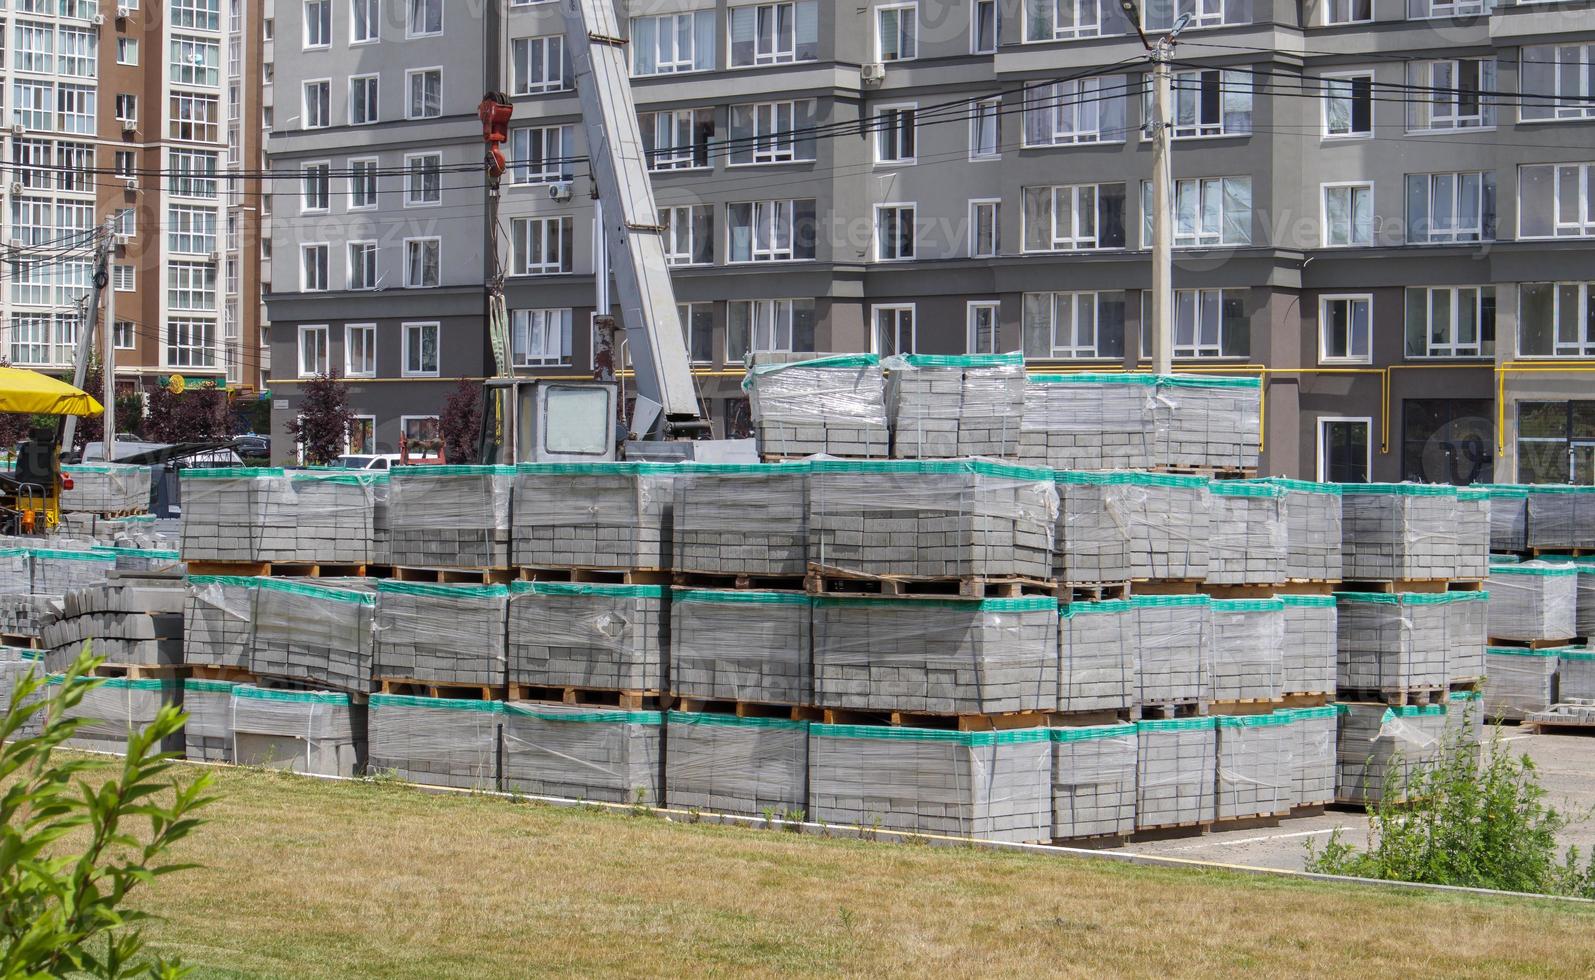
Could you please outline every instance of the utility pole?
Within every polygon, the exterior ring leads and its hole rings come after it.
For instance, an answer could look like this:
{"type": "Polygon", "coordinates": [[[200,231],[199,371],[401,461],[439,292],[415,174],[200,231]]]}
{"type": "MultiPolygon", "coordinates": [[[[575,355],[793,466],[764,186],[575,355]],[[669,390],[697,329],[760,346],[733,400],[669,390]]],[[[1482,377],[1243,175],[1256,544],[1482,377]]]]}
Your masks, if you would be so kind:
{"type": "MultiPolygon", "coordinates": [[[[85,383],[90,355],[93,346],[101,296],[109,284],[108,263],[114,240],[113,235],[114,219],[108,218],[100,230],[95,250],[95,261],[87,317],[79,326],[73,381],[74,386],[81,389],[85,383]]],[[[76,417],[67,415],[63,423],[59,445],[70,451],[75,437],[76,417]]],[[[111,461],[108,453],[105,461],[111,461]]]]}
{"type": "MultiPolygon", "coordinates": [[[[114,402],[115,388],[115,285],[113,281],[101,290],[105,298],[105,309],[102,332],[104,340],[102,370],[104,388],[102,426],[102,438],[104,461],[110,463],[114,461],[116,416],[114,402]]],[[[108,220],[106,226],[106,240],[114,244],[114,221],[108,220]]]]}

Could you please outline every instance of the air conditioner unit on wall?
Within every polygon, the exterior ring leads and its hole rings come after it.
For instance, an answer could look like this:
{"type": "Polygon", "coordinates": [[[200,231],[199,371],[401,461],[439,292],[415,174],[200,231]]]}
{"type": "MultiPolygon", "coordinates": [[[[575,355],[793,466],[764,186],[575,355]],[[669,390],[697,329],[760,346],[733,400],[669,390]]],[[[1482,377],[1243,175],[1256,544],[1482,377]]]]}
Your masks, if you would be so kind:
{"type": "Polygon", "coordinates": [[[860,70],[860,82],[865,87],[876,87],[883,83],[885,76],[885,65],[881,63],[870,63],[861,65],[860,70]]]}
{"type": "Polygon", "coordinates": [[[100,26],[105,23],[105,17],[101,14],[95,14],[90,18],[91,25],[100,26]]]}
{"type": "Polygon", "coordinates": [[[132,8],[126,5],[118,5],[116,11],[116,15],[118,19],[125,19],[130,16],[132,8]]]}

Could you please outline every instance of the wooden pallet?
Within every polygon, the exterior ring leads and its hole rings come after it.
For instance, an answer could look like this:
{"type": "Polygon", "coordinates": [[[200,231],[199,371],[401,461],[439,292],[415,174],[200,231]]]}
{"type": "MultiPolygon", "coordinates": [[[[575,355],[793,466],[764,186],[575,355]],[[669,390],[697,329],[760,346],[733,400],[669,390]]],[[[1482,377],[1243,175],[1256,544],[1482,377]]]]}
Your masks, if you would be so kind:
{"type": "Polygon", "coordinates": [[[1269,598],[1280,595],[1329,596],[1339,587],[1339,582],[1294,580],[1280,583],[1227,584],[1203,584],[1200,590],[1216,599],[1269,598]]]}
{"type": "Polygon", "coordinates": [[[1083,602],[1129,599],[1131,592],[1131,582],[1127,581],[1083,583],[1063,582],[1058,583],[1060,601],[1083,602]]]}
{"type": "Polygon", "coordinates": [[[1053,838],[1052,843],[1057,846],[1081,849],[1108,849],[1122,847],[1131,841],[1131,835],[1127,833],[1120,834],[1106,834],[1072,838],[1053,838]]]}
{"type": "Polygon", "coordinates": [[[396,677],[385,677],[380,679],[380,692],[384,694],[443,699],[482,701],[501,700],[505,692],[504,685],[481,685],[444,682],[396,677]]]}
{"type": "Polygon", "coordinates": [[[213,665],[190,665],[191,676],[196,679],[252,684],[258,679],[254,674],[240,667],[213,665]]]}
{"type": "Polygon", "coordinates": [[[1276,710],[1286,707],[1285,699],[1281,698],[1212,700],[1208,704],[1208,713],[1215,715],[1235,716],[1269,714],[1276,710]]]}
{"type": "Polygon", "coordinates": [[[0,645],[8,647],[33,650],[41,649],[39,637],[33,635],[19,634],[0,634],[0,645]]]}
{"type": "Polygon", "coordinates": [[[816,721],[821,719],[823,710],[813,707],[782,705],[759,702],[707,699],[677,696],[673,700],[672,709],[679,712],[729,715],[741,718],[767,718],[800,721],[816,721]]]}
{"type": "Polygon", "coordinates": [[[1328,801],[1309,804],[1300,804],[1292,807],[1289,813],[1291,818],[1297,818],[1317,816],[1324,814],[1327,809],[1328,801]]]}
{"type": "Polygon", "coordinates": [[[1090,711],[1062,711],[1051,713],[1051,724],[1055,727],[1084,727],[1122,724],[1131,721],[1132,709],[1102,709],[1090,711]]]}
{"type": "Polygon", "coordinates": [[[805,580],[805,590],[814,595],[854,595],[901,598],[963,598],[967,599],[1014,598],[1025,596],[1056,596],[1059,584],[1050,580],[1016,576],[1002,577],[969,576],[951,577],[928,577],[893,575],[872,575],[812,564],[805,580]]]}
{"type": "Polygon", "coordinates": [[[1569,646],[1575,642],[1575,638],[1555,639],[1537,639],[1528,641],[1490,637],[1487,641],[1488,646],[1497,647],[1535,650],[1548,649],[1569,646]]]}
{"type": "Polygon", "coordinates": [[[1334,699],[1334,692],[1286,692],[1282,698],[1284,708],[1299,708],[1322,707],[1334,699]]]}
{"type": "Polygon", "coordinates": [[[820,720],[827,724],[922,728],[961,731],[999,731],[1043,727],[1047,725],[1052,713],[1040,711],[1015,712],[996,714],[946,714],[894,711],[876,711],[827,708],[822,710],[820,720]]]}
{"type": "Polygon", "coordinates": [[[133,517],[150,516],[147,509],[134,508],[114,511],[88,512],[94,517],[100,519],[115,520],[133,517]]]}
{"type": "Polygon", "coordinates": [[[540,686],[511,682],[508,686],[508,701],[535,701],[626,710],[660,710],[669,706],[671,699],[668,694],[657,690],[621,690],[617,689],[563,686],[540,686]]]}
{"type": "Polygon", "coordinates": [[[132,680],[149,679],[161,679],[180,680],[186,678],[188,671],[186,665],[176,664],[154,665],[101,663],[93,670],[93,677],[120,678],[132,680]]]}
{"type": "Polygon", "coordinates": [[[1196,821],[1139,827],[1130,836],[1130,842],[1136,843],[1202,836],[1212,827],[1213,820],[1196,821]]]}
{"type": "Polygon", "coordinates": [[[515,579],[516,571],[509,567],[500,568],[458,568],[403,566],[392,566],[393,579],[403,582],[442,584],[503,584],[515,579]]]}
{"type": "Polygon", "coordinates": [[[1571,718],[1564,720],[1551,721],[1547,720],[1526,720],[1522,722],[1522,728],[1531,729],[1537,734],[1548,734],[1577,735],[1584,736],[1595,734],[1595,721],[1583,722],[1571,718]]]}
{"type": "Polygon", "coordinates": [[[1448,700],[1449,690],[1448,686],[1431,685],[1406,688],[1396,688],[1365,690],[1343,689],[1337,692],[1337,701],[1348,702],[1379,703],[1396,706],[1421,706],[1443,703],[1448,700]]]}
{"type": "Polygon", "coordinates": [[[273,562],[191,561],[186,563],[188,575],[212,575],[246,577],[301,577],[322,578],[345,577],[366,577],[375,566],[359,563],[321,563],[273,562]]]}
{"type": "Polygon", "coordinates": [[[1482,690],[1483,677],[1475,677],[1473,678],[1457,678],[1451,679],[1448,686],[1452,692],[1461,692],[1478,691],[1482,690]]]}
{"type": "Polygon", "coordinates": [[[1536,547],[1527,549],[1521,556],[1533,559],[1545,559],[1587,557],[1595,554],[1595,549],[1585,548],[1536,547]]]}
{"type": "Polygon", "coordinates": [[[671,574],[672,584],[679,587],[704,589],[733,590],[804,591],[807,587],[807,575],[728,574],[687,571],[676,571],[671,574]]]}
{"type": "Polygon", "coordinates": [[[1257,475],[1257,467],[1190,465],[1158,464],[1152,468],[1154,472],[1177,475],[1199,476],[1217,480],[1244,479],[1255,479],[1257,475]]]}
{"type": "MultiPolygon", "coordinates": [[[[1448,579],[1401,579],[1394,580],[1360,581],[1348,580],[1340,584],[1339,591],[1389,594],[1402,593],[1443,593],[1451,590],[1452,581],[1448,579]]],[[[1466,589],[1459,589],[1456,591],[1477,591],[1466,589]]]]}
{"type": "Polygon", "coordinates": [[[1132,589],[1136,595],[1192,595],[1205,592],[1207,586],[1202,579],[1132,579],[1132,589]]]}
{"type": "Polygon", "coordinates": [[[525,566],[517,569],[516,576],[522,581],[535,581],[564,583],[638,585],[671,585],[673,575],[669,570],[656,568],[632,569],[589,567],[537,567],[525,566]]]}
{"type": "Polygon", "coordinates": [[[1235,831],[1272,828],[1278,827],[1282,820],[1291,817],[1291,811],[1287,809],[1273,813],[1215,820],[1209,829],[1213,832],[1235,831]]]}
{"type": "Polygon", "coordinates": [[[1170,720],[1205,716],[1209,714],[1209,704],[1201,699],[1159,703],[1137,704],[1131,708],[1131,719],[1139,721],[1170,720]]]}

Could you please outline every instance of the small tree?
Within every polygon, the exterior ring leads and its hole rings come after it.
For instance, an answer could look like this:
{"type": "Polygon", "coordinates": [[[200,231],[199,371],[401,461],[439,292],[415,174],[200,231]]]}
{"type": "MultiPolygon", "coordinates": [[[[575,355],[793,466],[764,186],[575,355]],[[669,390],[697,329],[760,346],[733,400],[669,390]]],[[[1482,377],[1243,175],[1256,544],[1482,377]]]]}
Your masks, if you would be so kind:
{"type": "Polygon", "coordinates": [[[145,432],[152,440],[171,443],[196,442],[226,438],[229,424],[224,393],[214,388],[188,388],[174,392],[169,384],[157,384],[151,392],[145,423],[145,432]]]}
{"type": "Polygon", "coordinates": [[[305,462],[313,465],[328,465],[344,453],[354,415],[348,403],[348,389],[343,380],[335,372],[318,374],[301,385],[300,413],[288,426],[289,435],[302,446],[305,462]]]}
{"type": "Polygon", "coordinates": [[[0,798],[0,975],[7,978],[79,975],[95,977],[182,976],[180,964],[145,954],[139,924],[151,916],[127,907],[130,895],[140,886],[190,866],[163,862],[165,852],[201,824],[195,812],[212,801],[209,773],[186,783],[164,778],[173,765],[172,757],[157,750],[163,740],[181,730],[186,716],[174,706],[163,706],[146,729],[130,734],[120,771],[94,787],[87,778],[93,761],[89,757],[56,758],[54,751],[77,732],[85,719],[65,717],[100,680],[88,675],[99,662],[86,648],[57,685],[49,685],[33,671],[17,681],[0,727],[0,782],[7,790],[0,798]],[[39,718],[40,734],[24,735],[24,726],[39,718]]]}
{"type": "Polygon", "coordinates": [[[480,434],[482,415],[482,393],[483,387],[480,383],[462,379],[447,399],[440,421],[440,427],[448,462],[466,464],[475,462],[480,434]]]}

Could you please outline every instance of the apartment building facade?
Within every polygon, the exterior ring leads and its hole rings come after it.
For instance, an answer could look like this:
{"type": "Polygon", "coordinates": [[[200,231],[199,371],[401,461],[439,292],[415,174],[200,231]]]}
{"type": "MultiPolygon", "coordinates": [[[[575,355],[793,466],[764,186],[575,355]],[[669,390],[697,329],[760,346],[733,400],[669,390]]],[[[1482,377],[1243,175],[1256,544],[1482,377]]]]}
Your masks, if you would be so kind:
{"type": "MultiPolygon", "coordinates": [[[[1174,0],[1141,8],[1149,34],[1191,15],[1175,50],[1174,186],[1176,369],[1262,374],[1266,382],[1265,470],[1304,478],[1455,481],[1595,479],[1595,403],[1581,398],[1595,352],[1590,263],[1595,243],[1595,23],[1587,3],[1498,6],[1418,0],[1174,0]]],[[[852,7],[816,0],[752,3],[632,0],[626,12],[635,90],[688,341],[707,414],[726,435],[746,426],[740,364],[750,349],[946,353],[1024,350],[1034,370],[1145,368],[1149,352],[1150,218],[1146,51],[1116,0],[899,0],[852,7]]],[[[490,372],[480,300],[491,247],[481,175],[448,168],[481,158],[473,109],[482,88],[509,92],[516,110],[496,242],[506,267],[516,371],[535,377],[590,372],[594,298],[591,184],[558,3],[420,0],[310,0],[277,10],[276,89],[297,104],[329,105],[323,126],[273,127],[272,167],[306,175],[294,200],[280,190],[272,243],[278,269],[293,254],[300,275],[273,277],[275,428],[291,419],[294,382],[329,364],[352,376],[363,448],[391,452],[400,431],[424,435],[454,382],[490,372]],[[354,40],[358,23],[381,17],[378,38],[354,40]],[[373,206],[358,167],[377,159],[373,206]],[[321,22],[333,25],[325,48],[309,42],[321,22]]]]}
{"type": "Polygon", "coordinates": [[[259,0],[15,0],[3,14],[8,51],[0,70],[7,99],[5,151],[10,167],[3,191],[8,282],[0,294],[0,320],[8,334],[1,348],[13,365],[68,372],[73,364],[92,278],[94,230],[114,217],[115,233],[108,288],[115,290],[116,377],[144,388],[181,376],[187,383],[249,391],[264,386],[258,209],[264,137],[258,124],[261,65],[259,0]]]}

